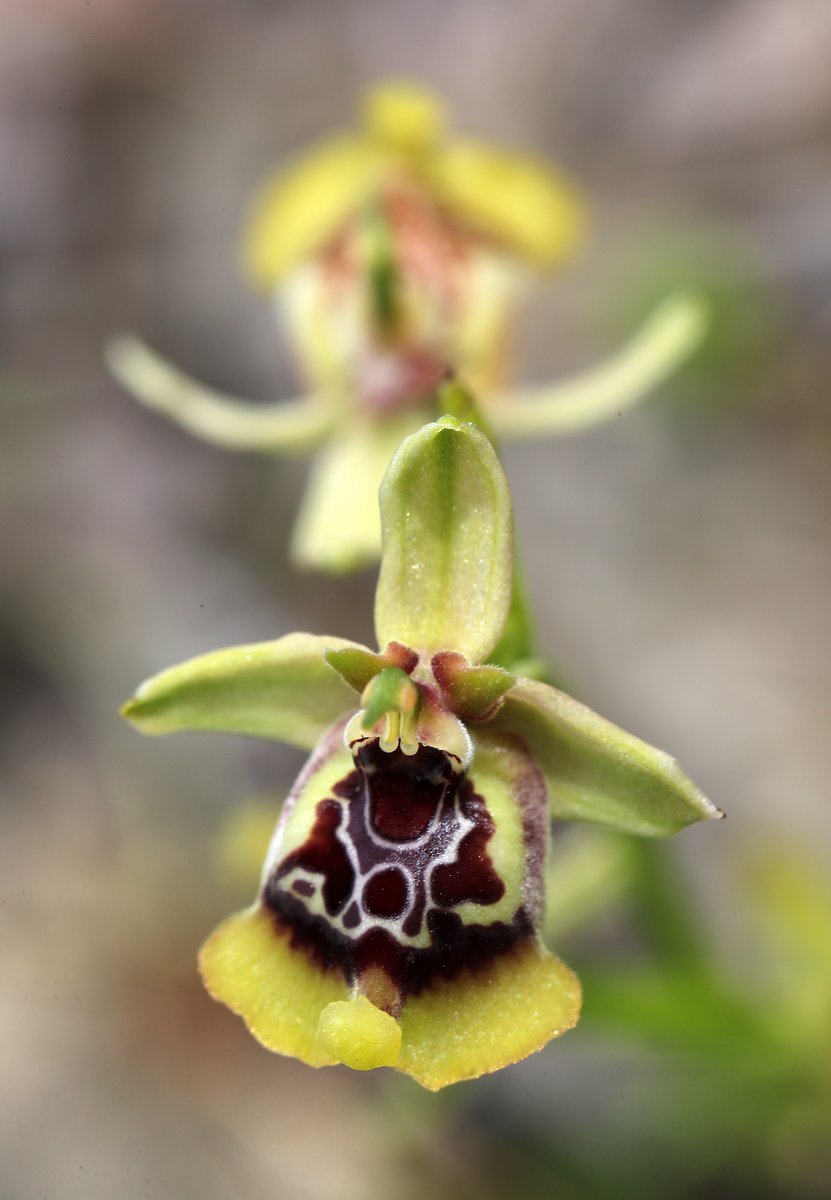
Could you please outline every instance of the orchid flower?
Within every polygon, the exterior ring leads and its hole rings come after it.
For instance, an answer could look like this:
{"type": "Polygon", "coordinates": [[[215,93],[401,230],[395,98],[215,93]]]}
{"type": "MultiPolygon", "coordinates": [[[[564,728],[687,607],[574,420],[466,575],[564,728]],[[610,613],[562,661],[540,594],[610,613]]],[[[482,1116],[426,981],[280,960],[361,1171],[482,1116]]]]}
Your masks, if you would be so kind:
{"type": "Polygon", "coordinates": [[[284,403],[255,405],[221,394],[190,378],[130,335],[114,339],[106,350],[110,369],[130,394],[198,437],[224,447],[276,455],[314,452],[318,456],[294,533],[291,553],[296,565],[344,572],[373,561],[381,549],[376,492],[393,452],[403,438],[439,415],[434,398],[438,381],[452,368],[478,396],[486,425],[498,437],[561,435],[585,429],[638,403],[684,361],[700,341],[705,322],[703,304],[694,294],[674,293],[657,308],[630,342],[607,362],[559,383],[513,388],[505,380],[510,321],[522,286],[532,271],[556,268],[580,244],[584,209],[572,183],[544,163],[479,142],[447,136],[440,101],[413,85],[387,84],[367,94],[361,129],[322,143],[268,181],[254,203],[243,246],[244,265],[254,285],[272,293],[305,380],[305,397],[284,403]]]}
{"type": "Polygon", "coordinates": [[[512,584],[512,514],[507,482],[492,445],[477,426],[446,416],[410,436],[395,453],[380,490],[383,550],[375,607],[377,651],[347,640],[304,633],[200,656],[145,681],[122,711],[145,734],[206,729],[278,739],[312,751],[283,808],[265,861],[259,895],[252,907],[224,921],[203,946],[199,962],[207,991],[240,1015],[262,1045],[317,1067],[341,1062],[355,1069],[395,1066],[432,1090],[515,1063],[576,1024],[581,989],[572,971],[544,946],[541,936],[550,818],[590,822],[648,836],[666,836],[695,821],[721,815],[667,755],[624,732],[562,692],[487,664],[508,615],[512,584]]]}

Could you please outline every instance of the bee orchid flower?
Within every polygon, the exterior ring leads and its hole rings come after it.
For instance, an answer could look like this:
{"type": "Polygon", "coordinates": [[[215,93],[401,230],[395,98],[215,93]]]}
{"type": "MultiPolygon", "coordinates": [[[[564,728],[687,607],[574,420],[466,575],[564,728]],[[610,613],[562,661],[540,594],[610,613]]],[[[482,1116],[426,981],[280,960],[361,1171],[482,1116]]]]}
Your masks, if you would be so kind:
{"type": "Polygon", "coordinates": [[[144,682],[122,711],[145,734],[207,729],[280,739],[311,751],[278,820],[254,905],[222,923],[201,950],[200,967],[208,992],[239,1014],[264,1046],[317,1067],[340,1062],[359,1070],[392,1065],[432,1090],[493,1071],[529,1055],[576,1024],[581,990],[572,971],[544,946],[541,935],[550,819],[586,821],[649,836],[669,835],[694,821],[720,816],[670,757],[619,729],[565,694],[487,663],[508,615],[512,584],[512,517],[508,486],[492,445],[478,427],[447,416],[408,437],[394,456],[381,488],[383,553],[374,610],[379,651],[352,642],[304,633],[203,655],[144,682]]]}
{"type": "Polygon", "coordinates": [[[393,451],[404,437],[439,415],[434,400],[437,382],[452,368],[479,397],[486,424],[498,437],[560,435],[587,428],[637,403],[677,368],[698,344],[705,322],[702,301],[683,292],[667,298],[621,351],[605,363],[558,383],[516,388],[508,385],[506,363],[511,319],[521,288],[532,271],[555,269],[581,243],[584,207],[573,184],[547,164],[476,141],[446,135],[442,107],[435,96],[414,85],[386,84],[366,95],[361,129],[325,141],[268,180],[254,203],[243,241],[244,266],[254,285],[272,294],[305,382],[306,396],[286,403],[255,405],[215,392],[181,372],[131,335],[113,339],[106,352],[111,371],[132,396],[200,438],[227,448],[272,454],[316,453],[317,458],[291,543],[296,565],[343,572],[376,560],[380,547],[376,491],[393,451]]]}

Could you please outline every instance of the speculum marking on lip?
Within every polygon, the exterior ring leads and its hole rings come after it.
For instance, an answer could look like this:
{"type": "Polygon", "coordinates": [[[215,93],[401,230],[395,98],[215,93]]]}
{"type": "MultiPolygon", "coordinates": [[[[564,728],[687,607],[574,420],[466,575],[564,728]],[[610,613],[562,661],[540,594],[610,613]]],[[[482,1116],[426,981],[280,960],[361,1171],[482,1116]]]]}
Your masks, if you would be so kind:
{"type": "Polygon", "coordinates": [[[462,798],[462,812],[476,823],[464,836],[459,846],[455,862],[439,864],[434,870],[431,882],[432,898],[438,906],[449,908],[469,900],[483,906],[498,902],[505,893],[504,883],[494,870],[487,849],[487,843],[494,833],[494,825],[481,797],[472,792],[462,798]]]}
{"type": "Polygon", "coordinates": [[[400,997],[424,987],[430,979],[481,965],[530,931],[530,922],[521,907],[511,921],[476,924],[461,920],[457,907],[469,901],[484,908],[501,900],[506,887],[494,868],[487,846],[496,829],[485,802],[445,752],[422,745],[413,756],[382,751],[374,738],[353,746],[356,767],[332,788],[332,796],[317,802],[313,826],[304,843],[279,861],[265,885],[263,900],[282,924],[290,926],[294,941],[323,965],[338,966],[350,982],[378,969],[392,981],[400,997]],[[308,876],[318,877],[325,910],[309,906],[316,889],[308,876]],[[300,881],[312,886],[312,891],[295,886],[300,881]]]}
{"type": "Polygon", "coordinates": [[[407,879],[401,870],[395,867],[389,867],[373,874],[364,885],[362,899],[364,911],[374,916],[391,918],[400,916],[403,912],[406,904],[408,891],[407,879]]]}
{"type": "Polygon", "coordinates": [[[336,800],[324,799],[317,804],[315,823],[306,842],[288,855],[281,863],[278,870],[278,878],[284,877],[297,867],[323,876],[322,892],[327,912],[333,916],[340,912],[352,893],[355,881],[355,874],[346,849],[337,837],[337,831],[343,820],[343,808],[336,800]]]}

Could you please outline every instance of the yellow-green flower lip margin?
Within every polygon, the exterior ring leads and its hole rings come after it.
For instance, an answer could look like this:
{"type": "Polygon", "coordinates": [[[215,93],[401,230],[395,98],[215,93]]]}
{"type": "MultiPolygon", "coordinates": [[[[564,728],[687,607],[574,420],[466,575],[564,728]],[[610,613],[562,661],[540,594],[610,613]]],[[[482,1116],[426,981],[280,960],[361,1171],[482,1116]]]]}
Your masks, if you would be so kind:
{"type": "Polygon", "coordinates": [[[362,120],[359,130],[326,139],[267,180],[255,197],[243,235],[242,258],[245,271],[256,286],[269,290],[303,259],[321,250],[338,229],[381,193],[390,180],[406,178],[426,191],[462,225],[538,268],[550,269],[575,250],[582,241],[585,206],[574,183],[540,159],[468,139],[447,137],[444,106],[439,98],[419,84],[392,80],[367,91],[361,105],[362,120]]]}

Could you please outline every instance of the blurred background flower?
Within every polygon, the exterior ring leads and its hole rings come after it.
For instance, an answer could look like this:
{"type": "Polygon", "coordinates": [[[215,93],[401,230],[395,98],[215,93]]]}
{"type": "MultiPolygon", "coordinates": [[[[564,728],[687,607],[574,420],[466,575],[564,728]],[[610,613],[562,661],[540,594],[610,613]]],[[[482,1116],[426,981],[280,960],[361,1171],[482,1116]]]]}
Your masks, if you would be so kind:
{"type": "MultiPolygon", "coordinates": [[[[827,791],[831,306],[831,15],[816,0],[726,0],[717,6],[658,0],[432,4],[298,3],[41,0],[2,6],[0,143],[6,163],[0,195],[0,357],[4,719],[0,744],[3,1096],[0,1136],[3,1196],[101,1197],[309,1197],[546,1195],[619,1196],[622,1183],[641,1196],[820,1197],[828,1193],[821,971],[788,966],[759,890],[746,890],[740,869],[757,836],[824,864],[831,839],[827,791]],[[621,1029],[634,1000],[610,1013],[599,980],[595,1029],[587,1022],[547,1055],[419,1103],[404,1082],[313,1071],[266,1056],[198,986],[192,953],[215,921],[254,892],[257,868],[243,885],[245,854],[218,851],[237,797],[270,794],[275,812],[300,763],[295,751],[205,738],[149,745],[120,728],[115,708],[137,678],[191,653],[301,627],[367,640],[371,575],[330,583],[289,573],[285,551],[306,468],[221,454],[145,417],[102,372],[99,347],[115,329],[130,328],[218,388],[263,397],[292,394],[292,371],[266,308],[238,277],[234,245],[247,201],[265,166],[288,160],[342,121],[367,83],[391,75],[421,78],[445,97],[460,126],[560,163],[590,198],[592,239],[559,281],[530,295],[517,324],[515,354],[523,379],[551,378],[597,358],[679,279],[707,290],[718,318],[704,352],[655,404],[578,440],[510,446],[506,453],[542,649],[585,701],[687,763],[730,820],[661,849],[712,972],[766,1007],[817,1050],[755,1042],[726,1039],[766,1073],[761,1112],[729,1103],[715,1043],[678,1056],[676,1029],[662,1039],[621,1029]]],[[[616,853],[571,889],[570,944],[555,942],[575,969],[659,964],[672,1002],[678,994],[664,955],[674,927],[665,915],[648,942],[643,889],[625,869],[615,916],[587,913],[616,853]]],[[[578,845],[555,830],[554,865],[565,867],[578,845]]],[[[784,904],[801,931],[815,903],[784,904]]],[[[821,951],[798,938],[799,953],[821,962],[821,951]]]]}
{"type": "Polygon", "coordinates": [[[442,412],[441,381],[460,376],[475,392],[488,427],[499,437],[574,433],[613,417],[644,399],[699,348],[711,306],[706,296],[683,290],[664,297],[635,336],[609,360],[565,380],[524,388],[514,382],[508,347],[519,296],[533,269],[552,269],[580,245],[584,208],[572,184],[544,162],[485,143],[449,136],[440,97],[416,83],[388,81],[368,89],[361,99],[362,120],[355,130],[325,139],[273,174],[259,190],[244,228],[242,263],[254,285],[272,293],[290,354],[300,366],[302,398],[255,405],[206,386],[128,333],[114,336],[103,349],[111,372],[134,398],[207,442],[230,450],[279,455],[316,452],[316,460],[291,542],[290,557],[295,566],[343,573],[375,562],[381,550],[376,495],[387,464],[400,440],[442,412]]]}

